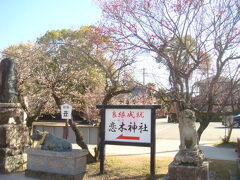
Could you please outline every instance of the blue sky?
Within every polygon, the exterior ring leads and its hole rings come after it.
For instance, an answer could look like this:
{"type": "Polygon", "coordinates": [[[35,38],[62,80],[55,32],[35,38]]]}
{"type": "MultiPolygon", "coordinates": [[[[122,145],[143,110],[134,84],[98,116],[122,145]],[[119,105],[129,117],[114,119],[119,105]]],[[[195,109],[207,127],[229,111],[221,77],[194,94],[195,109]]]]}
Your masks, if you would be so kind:
{"type": "Polygon", "coordinates": [[[46,31],[51,30],[61,29],[68,28],[76,29],[84,25],[88,25],[95,24],[101,17],[101,12],[99,8],[90,0],[0,0],[0,51],[8,47],[9,45],[14,44],[22,43],[30,41],[33,42],[39,37],[45,34],[46,31]]]}
{"type": "MultiPolygon", "coordinates": [[[[0,52],[12,44],[16,44],[29,42],[33,42],[43,35],[49,30],[54,30],[67,28],[76,29],[82,26],[96,24],[101,18],[101,11],[93,1],[95,0],[0,0],[0,52]]],[[[154,80],[154,78],[158,78],[156,71],[159,72],[158,66],[154,62],[152,66],[148,60],[148,64],[144,63],[145,60],[142,60],[140,64],[136,65],[137,66],[135,74],[136,78],[141,82],[143,73],[143,67],[147,68],[146,69],[146,82],[150,82],[154,80]]]]}

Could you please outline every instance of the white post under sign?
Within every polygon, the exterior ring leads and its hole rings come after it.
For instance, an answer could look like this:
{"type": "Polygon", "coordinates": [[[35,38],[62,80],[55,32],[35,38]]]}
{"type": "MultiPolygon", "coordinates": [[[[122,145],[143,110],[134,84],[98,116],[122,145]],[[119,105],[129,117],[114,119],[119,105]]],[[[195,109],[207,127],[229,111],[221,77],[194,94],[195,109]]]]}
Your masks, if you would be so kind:
{"type": "Polygon", "coordinates": [[[68,104],[65,104],[61,105],[61,115],[62,119],[71,119],[72,117],[72,106],[68,104]]]}

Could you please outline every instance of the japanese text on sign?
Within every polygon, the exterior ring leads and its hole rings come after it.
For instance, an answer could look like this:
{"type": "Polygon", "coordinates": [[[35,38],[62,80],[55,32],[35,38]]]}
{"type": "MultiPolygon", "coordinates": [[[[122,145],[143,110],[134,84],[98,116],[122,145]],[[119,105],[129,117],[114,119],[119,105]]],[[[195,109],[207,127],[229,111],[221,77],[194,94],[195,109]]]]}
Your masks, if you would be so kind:
{"type": "Polygon", "coordinates": [[[71,119],[72,113],[72,106],[68,104],[65,104],[61,105],[61,113],[62,119],[71,119]]]}
{"type": "Polygon", "coordinates": [[[105,133],[105,140],[108,141],[114,141],[133,142],[150,143],[151,129],[151,110],[147,109],[107,109],[106,112],[105,133]]]}

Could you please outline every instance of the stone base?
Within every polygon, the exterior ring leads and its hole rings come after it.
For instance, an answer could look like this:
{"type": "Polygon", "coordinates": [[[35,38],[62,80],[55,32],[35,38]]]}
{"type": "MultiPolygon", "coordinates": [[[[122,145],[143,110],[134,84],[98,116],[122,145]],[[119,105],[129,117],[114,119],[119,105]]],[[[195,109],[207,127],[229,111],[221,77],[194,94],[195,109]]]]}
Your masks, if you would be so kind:
{"type": "Polygon", "coordinates": [[[22,154],[13,156],[8,156],[6,157],[1,159],[0,168],[0,172],[3,173],[9,173],[13,172],[22,171],[26,170],[26,157],[22,154]]]}
{"type": "Polygon", "coordinates": [[[202,166],[198,166],[182,165],[176,165],[173,163],[171,163],[168,167],[168,180],[208,180],[209,178],[209,163],[207,162],[203,162],[202,166]]]}
{"type": "Polygon", "coordinates": [[[86,172],[86,166],[87,156],[88,152],[85,150],[81,150],[73,149],[72,151],[68,152],[60,152],[52,151],[37,149],[27,149],[26,152],[28,156],[27,166],[28,170],[35,171],[50,173],[68,175],[78,175],[86,172]]]}
{"type": "Polygon", "coordinates": [[[176,165],[187,164],[194,166],[201,166],[204,161],[205,158],[203,152],[199,149],[195,151],[189,150],[181,150],[175,155],[173,163],[176,165]]]}
{"type": "Polygon", "coordinates": [[[52,173],[42,172],[38,171],[26,170],[25,172],[25,176],[34,178],[38,178],[46,180],[85,180],[89,179],[87,178],[87,174],[85,173],[78,174],[74,175],[67,175],[52,173]]]}
{"type": "Polygon", "coordinates": [[[0,125],[0,148],[4,148],[19,149],[23,150],[25,148],[29,146],[29,132],[28,128],[24,125],[20,124],[19,125],[13,124],[7,124],[3,125],[0,125]]]}
{"type": "Polygon", "coordinates": [[[22,125],[8,124],[4,124],[6,125],[0,125],[0,173],[7,173],[12,172],[21,171],[26,169],[26,159],[23,154],[24,148],[25,148],[29,147],[29,140],[28,129],[26,126],[22,125]]]}

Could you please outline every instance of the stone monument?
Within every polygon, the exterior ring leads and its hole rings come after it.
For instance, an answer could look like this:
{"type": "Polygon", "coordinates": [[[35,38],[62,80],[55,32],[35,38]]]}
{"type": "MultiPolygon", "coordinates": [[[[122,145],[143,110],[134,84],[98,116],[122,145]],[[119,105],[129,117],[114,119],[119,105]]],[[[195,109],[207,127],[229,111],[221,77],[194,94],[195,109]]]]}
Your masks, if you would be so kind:
{"type": "Polygon", "coordinates": [[[199,139],[197,134],[195,125],[196,119],[195,114],[192,110],[188,109],[186,109],[182,111],[181,110],[179,120],[180,142],[179,151],[174,158],[173,162],[169,165],[168,170],[168,179],[171,180],[208,180],[209,174],[208,162],[204,162],[204,156],[203,152],[199,149],[199,139]]]}
{"type": "Polygon", "coordinates": [[[11,172],[19,170],[23,170],[25,169],[24,165],[25,163],[23,152],[24,148],[28,147],[29,142],[28,135],[28,128],[24,125],[23,120],[23,110],[22,110],[18,100],[17,81],[17,70],[16,72],[14,61],[10,59],[3,59],[0,63],[0,138],[1,136],[0,143],[0,172],[3,173],[11,172]]]}
{"type": "Polygon", "coordinates": [[[72,149],[71,143],[64,139],[55,136],[48,132],[34,131],[31,137],[33,140],[37,140],[38,142],[35,148],[28,149],[26,150],[28,157],[27,165],[27,169],[25,173],[26,176],[34,177],[43,179],[56,180],[62,180],[60,179],[69,180],[78,180],[87,178],[85,173],[86,171],[87,156],[88,150],[72,149]]]}
{"type": "Polygon", "coordinates": [[[17,82],[17,72],[16,70],[14,61],[10,59],[6,58],[7,59],[3,59],[0,64],[0,102],[5,103],[18,103],[18,99],[17,82]]]}

